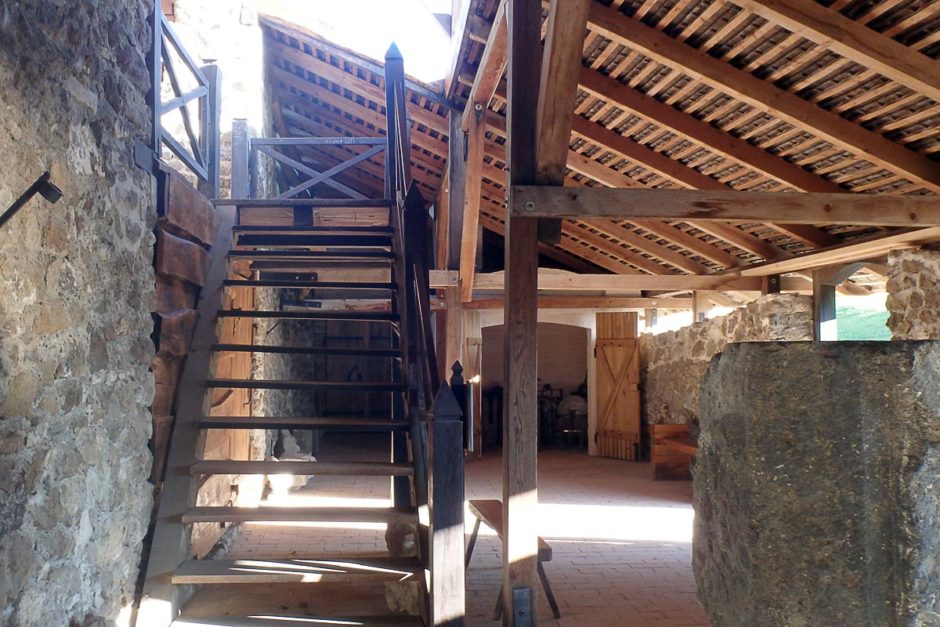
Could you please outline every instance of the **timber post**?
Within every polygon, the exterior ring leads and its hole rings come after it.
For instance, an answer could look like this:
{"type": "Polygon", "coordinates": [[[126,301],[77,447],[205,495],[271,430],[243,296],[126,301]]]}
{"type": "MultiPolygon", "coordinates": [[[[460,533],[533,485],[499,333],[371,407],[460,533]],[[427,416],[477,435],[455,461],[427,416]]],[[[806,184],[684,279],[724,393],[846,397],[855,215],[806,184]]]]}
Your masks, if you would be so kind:
{"type": "Polygon", "coordinates": [[[431,625],[457,627],[464,625],[465,607],[464,505],[463,423],[461,410],[450,387],[445,383],[441,387],[433,406],[428,425],[431,466],[430,491],[431,625]]]}

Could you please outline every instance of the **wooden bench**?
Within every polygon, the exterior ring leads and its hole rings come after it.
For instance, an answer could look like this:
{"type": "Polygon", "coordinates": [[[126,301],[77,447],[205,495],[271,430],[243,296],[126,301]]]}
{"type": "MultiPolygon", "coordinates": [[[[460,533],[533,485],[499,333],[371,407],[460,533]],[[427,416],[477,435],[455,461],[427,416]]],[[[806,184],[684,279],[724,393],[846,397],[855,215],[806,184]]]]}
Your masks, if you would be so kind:
{"type": "MultiPolygon", "coordinates": [[[[504,529],[502,514],[502,501],[494,499],[469,500],[469,506],[471,513],[477,518],[466,550],[465,565],[469,566],[481,523],[485,523],[496,532],[501,542],[503,541],[504,529]]],[[[552,549],[545,539],[538,537],[537,571],[549,604],[556,619],[562,618],[543,566],[543,562],[551,561],[553,556],[552,549]]],[[[494,611],[493,619],[498,620],[503,610],[503,591],[501,587],[494,611]]]]}
{"type": "Polygon", "coordinates": [[[652,452],[651,457],[654,480],[687,480],[691,478],[690,467],[690,461],[699,450],[694,440],[690,438],[688,425],[656,424],[651,426],[652,444],[652,452]]]}

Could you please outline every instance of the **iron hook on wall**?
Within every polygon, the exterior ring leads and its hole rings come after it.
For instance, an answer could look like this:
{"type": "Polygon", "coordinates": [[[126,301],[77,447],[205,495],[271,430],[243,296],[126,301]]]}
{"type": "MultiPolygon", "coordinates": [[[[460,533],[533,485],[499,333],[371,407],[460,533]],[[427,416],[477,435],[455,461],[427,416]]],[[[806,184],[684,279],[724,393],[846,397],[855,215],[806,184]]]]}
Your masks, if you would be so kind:
{"type": "Polygon", "coordinates": [[[46,171],[40,176],[33,183],[0,217],[0,229],[16,214],[34,195],[38,193],[49,202],[54,204],[60,200],[63,194],[61,190],[49,180],[51,176],[50,171],[46,171]]]}

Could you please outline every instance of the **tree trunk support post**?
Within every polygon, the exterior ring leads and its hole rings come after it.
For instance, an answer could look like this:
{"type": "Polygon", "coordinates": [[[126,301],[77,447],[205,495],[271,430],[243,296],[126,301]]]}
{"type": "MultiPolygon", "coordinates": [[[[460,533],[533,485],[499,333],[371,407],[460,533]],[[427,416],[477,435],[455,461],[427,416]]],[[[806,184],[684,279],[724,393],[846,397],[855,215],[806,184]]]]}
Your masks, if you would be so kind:
{"type": "MultiPolygon", "coordinates": [[[[518,202],[511,194],[509,204],[516,212],[507,222],[505,242],[506,252],[505,343],[505,374],[503,458],[503,517],[505,524],[503,563],[504,625],[525,624],[535,625],[537,621],[532,592],[537,586],[537,393],[536,365],[537,361],[537,304],[538,224],[536,219],[523,216],[525,207],[515,207],[518,202]]],[[[508,23],[509,43],[508,86],[508,159],[512,186],[536,182],[537,156],[537,135],[536,112],[539,94],[539,70],[541,62],[541,2],[537,0],[509,0],[508,23]]]]}

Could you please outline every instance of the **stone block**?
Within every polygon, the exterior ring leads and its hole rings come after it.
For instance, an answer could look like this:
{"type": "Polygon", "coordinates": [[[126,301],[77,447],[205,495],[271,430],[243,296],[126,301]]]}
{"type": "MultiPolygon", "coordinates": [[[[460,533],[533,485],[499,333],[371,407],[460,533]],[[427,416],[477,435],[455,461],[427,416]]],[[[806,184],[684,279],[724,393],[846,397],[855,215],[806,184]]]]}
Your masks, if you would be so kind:
{"type": "Polygon", "coordinates": [[[701,600],[713,624],[724,626],[904,626],[940,624],[940,496],[940,343],[933,342],[733,343],[711,362],[701,390],[699,452],[693,471],[696,513],[693,552],[693,566],[701,600]]]}

